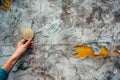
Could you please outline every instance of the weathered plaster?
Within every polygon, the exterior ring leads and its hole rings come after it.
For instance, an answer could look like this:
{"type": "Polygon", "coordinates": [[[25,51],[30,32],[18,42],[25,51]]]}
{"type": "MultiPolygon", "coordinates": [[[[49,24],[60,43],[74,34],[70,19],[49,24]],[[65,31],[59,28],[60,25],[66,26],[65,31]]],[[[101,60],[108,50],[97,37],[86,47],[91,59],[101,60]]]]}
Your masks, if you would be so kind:
{"type": "MultiPolygon", "coordinates": [[[[26,55],[19,61],[11,72],[8,80],[120,80],[120,54],[116,55],[112,52],[119,49],[117,48],[120,44],[120,0],[21,0],[15,0],[11,3],[10,10],[6,11],[4,10],[0,10],[0,66],[11,56],[14,51],[16,45],[18,41],[22,39],[21,31],[26,27],[31,27],[35,33],[35,37],[34,39],[35,45],[33,49],[28,51],[26,55]],[[84,44],[91,44],[95,49],[94,45],[99,45],[97,46],[104,45],[111,52],[111,56],[106,58],[93,59],[89,57],[84,59],[78,57],[76,58],[71,55],[76,51],[74,47],[76,45],[82,45],[84,44]]],[[[98,48],[97,49],[96,52],[100,52],[98,48]]]]}

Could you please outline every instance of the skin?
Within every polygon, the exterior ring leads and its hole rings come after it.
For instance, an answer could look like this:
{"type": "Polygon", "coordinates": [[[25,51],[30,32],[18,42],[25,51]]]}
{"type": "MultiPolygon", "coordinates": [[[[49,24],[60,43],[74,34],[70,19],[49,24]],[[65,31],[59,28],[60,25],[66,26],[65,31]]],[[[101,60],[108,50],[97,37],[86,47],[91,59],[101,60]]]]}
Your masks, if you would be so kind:
{"type": "Polygon", "coordinates": [[[22,40],[18,42],[15,52],[13,54],[1,68],[2,68],[8,72],[10,72],[13,67],[16,63],[25,53],[28,48],[32,48],[34,44],[32,40],[31,39],[29,40],[22,39],[22,40]]]}

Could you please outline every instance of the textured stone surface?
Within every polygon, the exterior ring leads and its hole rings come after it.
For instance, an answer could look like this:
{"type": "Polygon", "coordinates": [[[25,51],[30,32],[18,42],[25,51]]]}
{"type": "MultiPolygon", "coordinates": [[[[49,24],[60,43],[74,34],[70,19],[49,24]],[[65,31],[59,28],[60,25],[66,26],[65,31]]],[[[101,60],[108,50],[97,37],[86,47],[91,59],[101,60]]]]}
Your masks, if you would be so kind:
{"type": "MultiPolygon", "coordinates": [[[[9,11],[0,10],[0,66],[11,56],[15,49],[15,46],[18,41],[22,39],[21,31],[26,27],[30,27],[34,30],[35,34],[35,38],[34,39],[35,45],[32,50],[28,50],[26,55],[16,64],[10,75],[8,80],[120,80],[120,55],[113,54],[113,50],[119,50],[117,48],[120,44],[120,0],[21,0],[15,0],[11,4],[9,11]],[[89,57],[84,59],[75,58],[71,55],[75,52],[74,46],[77,45],[87,44],[85,43],[93,45],[103,45],[111,51],[111,56],[106,58],[94,59],[89,57]]],[[[100,50],[96,50],[96,52],[98,51],[100,50]]]]}

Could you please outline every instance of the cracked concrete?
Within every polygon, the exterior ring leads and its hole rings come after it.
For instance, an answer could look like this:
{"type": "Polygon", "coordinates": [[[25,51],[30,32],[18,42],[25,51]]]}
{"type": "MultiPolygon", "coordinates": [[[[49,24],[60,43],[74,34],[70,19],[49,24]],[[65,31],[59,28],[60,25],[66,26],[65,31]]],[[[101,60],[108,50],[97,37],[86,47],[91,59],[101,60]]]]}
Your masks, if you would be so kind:
{"type": "Polygon", "coordinates": [[[26,55],[17,63],[11,72],[8,80],[119,80],[120,70],[119,62],[120,60],[120,54],[116,55],[112,52],[115,50],[119,50],[120,40],[120,1],[118,0],[21,0],[23,1],[17,0],[13,0],[15,1],[11,3],[10,10],[6,11],[1,9],[0,12],[0,66],[11,56],[15,49],[17,42],[22,39],[21,33],[24,28],[28,27],[32,28],[35,33],[35,37],[34,39],[35,45],[32,50],[28,50],[26,55]],[[110,57],[95,59],[89,57],[82,59],[78,57],[76,58],[71,55],[75,52],[74,45],[82,45],[85,44],[90,44],[96,52],[99,52],[98,46],[103,45],[112,53],[110,57]],[[94,46],[99,45],[96,47],[94,46]]]}

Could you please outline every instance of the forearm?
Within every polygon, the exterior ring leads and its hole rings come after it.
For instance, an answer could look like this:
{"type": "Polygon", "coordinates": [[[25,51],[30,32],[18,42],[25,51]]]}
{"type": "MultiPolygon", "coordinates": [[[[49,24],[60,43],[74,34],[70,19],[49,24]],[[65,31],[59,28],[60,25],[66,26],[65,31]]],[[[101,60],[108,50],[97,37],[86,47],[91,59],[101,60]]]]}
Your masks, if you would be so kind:
{"type": "Polygon", "coordinates": [[[18,60],[23,56],[25,52],[29,47],[32,48],[33,46],[33,41],[31,39],[27,41],[23,39],[24,40],[19,41],[17,45],[16,49],[14,53],[7,61],[2,67],[2,68],[8,72],[10,72],[13,67],[18,60]]]}
{"type": "Polygon", "coordinates": [[[13,67],[20,58],[21,57],[16,57],[14,56],[15,52],[7,61],[2,67],[2,68],[8,72],[10,72],[13,67]]]}

